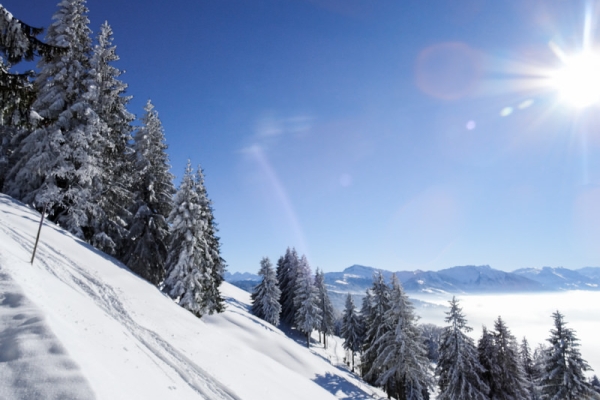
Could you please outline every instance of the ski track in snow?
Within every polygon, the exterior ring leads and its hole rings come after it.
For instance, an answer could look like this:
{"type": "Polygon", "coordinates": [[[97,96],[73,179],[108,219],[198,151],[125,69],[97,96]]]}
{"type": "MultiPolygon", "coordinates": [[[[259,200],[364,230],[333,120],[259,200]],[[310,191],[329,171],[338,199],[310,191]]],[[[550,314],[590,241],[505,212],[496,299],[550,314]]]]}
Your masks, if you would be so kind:
{"type": "MultiPolygon", "coordinates": [[[[35,264],[41,265],[50,273],[74,289],[84,293],[88,296],[110,316],[117,321],[153,356],[175,371],[190,387],[203,397],[209,399],[240,400],[238,396],[222,384],[163,339],[159,334],[140,325],[132,318],[119,300],[113,288],[96,277],[81,268],[65,254],[40,241],[38,246],[35,264]]],[[[32,251],[32,238],[19,235],[13,227],[0,224],[0,229],[28,252],[32,251]]],[[[44,225],[48,229],[52,229],[52,227],[44,225]]]]}

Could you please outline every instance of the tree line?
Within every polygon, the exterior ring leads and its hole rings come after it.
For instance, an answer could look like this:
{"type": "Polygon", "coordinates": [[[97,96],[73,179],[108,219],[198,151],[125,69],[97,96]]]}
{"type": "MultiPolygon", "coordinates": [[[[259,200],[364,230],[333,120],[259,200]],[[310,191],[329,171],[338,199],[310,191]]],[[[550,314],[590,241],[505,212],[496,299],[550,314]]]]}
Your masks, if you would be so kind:
{"type": "Polygon", "coordinates": [[[113,31],[107,22],[101,25],[98,35],[93,39],[85,0],[61,0],[43,43],[38,37],[44,30],[24,24],[0,4],[0,172],[0,189],[5,193],[41,211],[45,208],[49,219],[98,249],[119,259],[138,275],[164,290],[178,303],[198,316],[223,311],[224,303],[218,289],[223,280],[225,262],[220,255],[220,244],[212,206],[205,188],[203,170],[198,166],[195,177],[189,161],[178,191],[174,187],[162,123],[151,101],[147,102],[138,126],[134,126],[135,117],[127,108],[132,97],[126,94],[127,85],[121,79],[122,72],[113,63],[119,60],[113,41],[113,31]],[[17,62],[37,59],[37,71],[14,73],[12,68],[17,62]]]}

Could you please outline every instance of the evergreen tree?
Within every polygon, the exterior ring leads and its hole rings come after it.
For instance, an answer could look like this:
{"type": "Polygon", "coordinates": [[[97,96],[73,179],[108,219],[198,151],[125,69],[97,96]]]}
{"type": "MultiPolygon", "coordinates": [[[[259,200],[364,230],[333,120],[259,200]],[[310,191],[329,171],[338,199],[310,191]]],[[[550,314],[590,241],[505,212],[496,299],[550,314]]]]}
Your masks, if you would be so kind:
{"type": "Polygon", "coordinates": [[[205,273],[203,269],[204,233],[204,222],[200,200],[196,191],[190,162],[188,161],[184,175],[174,200],[174,205],[168,220],[172,227],[171,239],[168,256],[166,261],[167,275],[165,282],[164,291],[177,301],[180,305],[200,317],[205,313],[203,305],[205,273]]]}
{"type": "Polygon", "coordinates": [[[305,334],[307,339],[307,347],[310,347],[310,335],[314,329],[318,329],[322,321],[322,316],[319,307],[319,300],[317,288],[314,286],[310,268],[305,256],[302,256],[299,262],[296,279],[296,287],[294,301],[296,310],[295,321],[295,325],[297,329],[305,334]]]}
{"type": "Polygon", "coordinates": [[[521,343],[520,349],[519,353],[524,373],[524,377],[527,384],[527,390],[529,394],[529,399],[538,400],[540,396],[536,381],[539,375],[539,372],[536,367],[527,339],[524,337],[521,343]]]}
{"type": "Polygon", "coordinates": [[[255,287],[251,296],[252,300],[252,306],[251,310],[253,314],[275,326],[279,324],[281,309],[279,301],[281,295],[275,271],[269,259],[265,257],[260,262],[261,267],[258,273],[259,276],[262,276],[262,281],[255,287]]]}
{"type": "Polygon", "coordinates": [[[414,308],[403,290],[397,277],[393,273],[392,278],[392,286],[389,296],[390,306],[384,314],[382,334],[377,339],[374,344],[376,351],[376,356],[369,375],[378,376],[376,384],[383,386],[388,394],[400,400],[420,400],[428,398],[428,389],[433,385],[429,370],[429,362],[426,356],[427,352],[422,342],[420,332],[416,324],[417,318],[414,313],[414,308]]]}
{"type": "Polygon", "coordinates": [[[354,359],[355,353],[360,352],[363,336],[363,325],[359,314],[358,314],[351,295],[348,292],[343,315],[340,335],[344,339],[343,348],[351,352],[352,364],[352,371],[354,371],[354,359]]]}
{"type": "Polygon", "coordinates": [[[133,216],[129,226],[129,233],[124,247],[122,259],[130,269],[145,279],[156,285],[164,279],[165,263],[167,255],[167,246],[169,238],[169,228],[166,220],[172,209],[172,195],[175,191],[172,183],[173,177],[170,173],[162,125],[152,104],[149,100],[145,108],[146,113],[142,119],[142,125],[134,135],[134,151],[131,162],[134,168],[132,185],[134,196],[134,204],[131,211],[133,216]]]}
{"type": "Polygon", "coordinates": [[[294,301],[296,286],[296,278],[298,273],[299,259],[296,250],[288,248],[284,256],[279,259],[276,272],[281,292],[280,302],[281,306],[281,316],[280,320],[282,323],[291,327],[293,326],[296,313],[296,309],[294,301]]]}
{"type": "Polygon", "coordinates": [[[450,309],[445,320],[449,325],[442,334],[439,361],[436,368],[436,374],[438,378],[439,393],[438,400],[447,400],[462,399],[469,400],[487,400],[489,389],[481,377],[484,371],[478,359],[477,349],[473,340],[466,334],[473,329],[467,325],[467,321],[457,300],[454,296],[450,303],[450,309]]]}
{"type": "Polygon", "coordinates": [[[427,350],[427,356],[430,362],[437,363],[439,359],[439,344],[441,340],[441,336],[445,329],[433,324],[427,323],[423,324],[420,324],[419,327],[421,334],[423,338],[423,342],[427,350]]]}
{"type": "Polygon", "coordinates": [[[490,389],[490,399],[505,399],[524,400],[528,398],[527,385],[524,376],[523,368],[520,361],[516,339],[512,334],[502,319],[499,316],[495,323],[495,331],[493,336],[495,344],[494,348],[495,352],[494,358],[498,368],[492,372],[496,374],[492,379],[493,383],[490,389]]]}
{"type": "Polygon", "coordinates": [[[554,320],[554,329],[551,330],[549,339],[550,347],[547,351],[543,373],[541,381],[543,399],[566,399],[570,400],[581,399],[599,399],[600,397],[586,380],[584,373],[591,369],[586,361],[582,359],[579,349],[579,340],[576,336],[575,331],[567,327],[562,314],[557,310],[552,316],[554,320]]]}
{"type": "Polygon", "coordinates": [[[493,332],[489,332],[487,328],[483,325],[482,330],[482,335],[478,342],[478,346],[477,347],[479,363],[483,367],[483,371],[481,374],[481,378],[490,391],[490,398],[492,398],[492,392],[498,384],[496,382],[496,377],[500,375],[500,370],[496,360],[496,349],[493,332]]]}
{"type": "Polygon", "coordinates": [[[5,188],[8,194],[40,208],[48,204],[49,218],[77,236],[89,240],[94,220],[99,217],[99,210],[93,196],[100,184],[101,168],[96,143],[100,141],[100,133],[104,124],[91,107],[89,100],[89,79],[91,44],[89,24],[85,0],[62,0],[53,18],[54,22],[48,30],[47,40],[50,45],[68,48],[65,52],[46,59],[41,59],[38,66],[41,71],[35,82],[38,95],[32,107],[44,120],[22,140],[16,151],[18,161],[8,174],[5,188]]]}
{"type": "Polygon", "coordinates": [[[598,375],[594,375],[590,381],[590,384],[594,390],[598,393],[600,393],[600,381],[597,376],[598,375]]]}
{"type": "Polygon", "coordinates": [[[125,108],[132,97],[124,96],[127,85],[118,79],[123,72],[110,64],[120,59],[115,52],[116,47],[112,45],[113,33],[111,28],[106,21],[101,27],[98,37],[98,43],[94,48],[91,63],[92,68],[89,86],[94,89],[90,95],[90,101],[93,109],[104,123],[104,128],[101,132],[101,141],[96,144],[99,148],[102,170],[100,191],[95,194],[95,200],[100,208],[101,215],[96,222],[91,242],[95,247],[114,256],[120,252],[127,235],[126,222],[131,219],[131,214],[128,209],[132,205],[131,180],[132,166],[127,158],[131,151],[129,145],[134,116],[125,108]]]}
{"type": "Polygon", "coordinates": [[[225,301],[222,296],[219,289],[224,280],[224,277],[226,265],[225,260],[221,257],[220,238],[216,235],[218,231],[213,212],[212,203],[208,196],[204,182],[204,177],[202,168],[198,165],[195,181],[195,188],[200,200],[205,229],[204,234],[204,240],[205,244],[204,253],[204,264],[203,269],[205,272],[205,292],[203,308],[211,315],[215,312],[220,313],[225,310],[225,301]]]}
{"type": "Polygon", "coordinates": [[[365,334],[363,344],[363,350],[361,362],[361,369],[364,379],[371,384],[375,384],[380,376],[380,371],[372,367],[378,355],[378,351],[377,342],[390,328],[389,324],[385,324],[385,315],[390,307],[390,288],[385,284],[383,276],[380,271],[373,276],[373,284],[371,288],[367,290],[363,303],[361,314],[363,318],[365,329],[365,334]]]}
{"type": "Polygon", "coordinates": [[[333,334],[334,328],[334,310],[329,297],[327,289],[325,284],[323,272],[317,269],[315,277],[315,286],[318,293],[318,308],[319,306],[321,317],[322,315],[320,326],[318,327],[319,335],[323,334],[323,339],[324,347],[327,348],[327,335],[333,334]]]}

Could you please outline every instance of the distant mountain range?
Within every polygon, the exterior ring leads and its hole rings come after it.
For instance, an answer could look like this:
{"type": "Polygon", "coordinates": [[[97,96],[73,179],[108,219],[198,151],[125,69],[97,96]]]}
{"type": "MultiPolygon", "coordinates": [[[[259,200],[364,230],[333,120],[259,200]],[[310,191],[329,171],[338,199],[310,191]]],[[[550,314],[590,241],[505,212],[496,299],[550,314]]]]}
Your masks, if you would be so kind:
{"type": "MultiPolygon", "coordinates": [[[[588,267],[576,270],[559,267],[555,268],[548,267],[519,269],[512,272],[507,272],[494,269],[486,265],[481,266],[458,266],[438,271],[397,271],[396,273],[406,291],[410,293],[449,293],[453,294],[482,293],[529,292],[576,290],[600,290],[600,267],[588,267]]],[[[381,272],[388,282],[393,272],[360,265],[354,265],[341,272],[333,272],[325,273],[325,281],[331,292],[363,294],[372,283],[374,273],[381,272]]],[[[226,273],[225,279],[229,282],[249,291],[261,278],[257,275],[246,273],[226,273]]]]}

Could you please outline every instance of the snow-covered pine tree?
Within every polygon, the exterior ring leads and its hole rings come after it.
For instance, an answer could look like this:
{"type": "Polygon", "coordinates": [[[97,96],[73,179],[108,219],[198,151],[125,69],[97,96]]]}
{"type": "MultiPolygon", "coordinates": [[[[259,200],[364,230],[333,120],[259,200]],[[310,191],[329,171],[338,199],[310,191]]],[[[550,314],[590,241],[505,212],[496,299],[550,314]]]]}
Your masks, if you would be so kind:
{"type": "Polygon", "coordinates": [[[490,388],[490,398],[495,399],[505,399],[524,400],[528,399],[527,383],[524,377],[524,371],[519,357],[518,346],[516,340],[502,319],[498,317],[494,324],[495,329],[493,336],[495,353],[494,358],[497,368],[492,370],[492,379],[493,383],[490,388]]]}
{"type": "Polygon", "coordinates": [[[491,397],[491,393],[497,385],[496,381],[496,377],[500,375],[501,372],[496,361],[496,346],[493,333],[489,331],[486,326],[482,326],[482,335],[478,342],[477,349],[479,362],[484,369],[480,376],[482,380],[490,390],[490,399],[491,397]]]}
{"type": "Polygon", "coordinates": [[[174,198],[174,204],[168,220],[171,226],[170,246],[165,266],[167,270],[164,291],[173,298],[183,307],[200,317],[205,313],[203,304],[205,273],[203,269],[204,233],[204,217],[199,197],[196,191],[191,165],[188,161],[180,186],[174,198]]]}
{"type": "Polygon", "coordinates": [[[438,380],[439,391],[438,400],[466,399],[473,400],[487,400],[489,389],[481,377],[484,371],[479,361],[476,347],[473,341],[467,334],[473,329],[467,325],[467,321],[457,300],[454,296],[450,302],[450,309],[445,320],[450,325],[445,328],[441,338],[441,344],[439,350],[439,359],[436,369],[438,380]]]}
{"type": "Polygon", "coordinates": [[[318,303],[319,299],[317,289],[314,285],[310,267],[304,254],[299,261],[296,278],[295,293],[294,302],[296,310],[294,323],[297,329],[305,334],[307,339],[307,347],[310,347],[310,336],[313,330],[318,329],[321,324],[322,317],[318,303]]]}
{"type": "Polygon", "coordinates": [[[16,159],[14,152],[19,142],[35,121],[35,114],[30,114],[30,108],[36,94],[32,80],[35,76],[35,71],[27,71],[23,73],[14,73],[10,71],[10,67],[24,60],[33,61],[36,56],[52,57],[65,49],[48,45],[40,41],[37,37],[43,32],[43,28],[35,28],[28,25],[13,16],[7,9],[0,5],[0,189],[2,191],[6,175],[15,163],[16,159]]]}
{"type": "Polygon", "coordinates": [[[37,97],[32,107],[43,119],[32,132],[23,139],[16,151],[18,161],[8,174],[5,184],[7,193],[39,208],[48,204],[49,219],[61,225],[76,236],[89,240],[92,226],[99,213],[93,195],[98,189],[102,172],[96,145],[99,141],[103,123],[91,107],[88,98],[90,88],[87,84],[89,76],[91,47],[90,31],[85,0],[62,0],[58,5],[59,9],[53,17],[54,21],[48,30],[47,41],[51,45],[68,48],[64,53],[41,59],[38,65],[41,72],[36,79],[37,97]]]}
{"type": "Polygon", "coordinates": [[[352,371],[354,371],[354,359],[355,353],[360,352],[362,345],[364,330],[361,317],[357,312],[352,296],[348,292],[342,319],[341,336],[344,340],[343,345],[344,349],[351,352],[352,371]]]}
{"type": "Polygon", "coordinates": [[[439,347],[441,340],[441,336],[445,329],[434,324],[428,323],[419,324],[419,329],[420,329],[424,344],[427,349],[427,356],[431,363],[437,363],[439,359],[439,347]]]}
{"type": "Polygon", "coordinates": [[[153,284],[157,285],[164,279],[165,263],[167,255],[167,246],[169,238],[169,227],[166,220],[172,209],[172,196],[175,191],[172,183],[173,177],[170,173],[162,124],[152,104],[149,100],[144,108],[146,112],[142,120],[142,126],[135,132],[133,145],[134,151],[131,162],[134,169],[132,177],[132,188],[134,196],[134,204],[131,210],[133,216],[128,228],[129,232],[123,251],[122,260],[130,269],[153,284]]]}
{"type": "Polygon", "coordinates": [[[327,348],[327,335],[332,335],[334,330],[334,311],[325,283],[323,272],[317,269],[315,276],[315,284],[318,294],[318,304],[322,318],[321,321],[319,328],[318,326],[319,335],[323,334],[323,339],[324,347],[327,348]]]}
{"type": "Polygon", "coordinates": [[[225,301],[222,296],[219,289],[224,280],[226,265],[225,261],[221,256],[220,239],[217,235],[218,230],[213,213],[212,202],[208,196],[204,180],[204,176],[202,168],[198,166],[196,171],[195,188],[199,196],[205,223],[204,240],[206,244],[204,251],[204,269],[206,277],[204,290],[203,305],[208,314],[219,313],[225,311],[225,301]]]}
{"type": "Polygon", "coordinates": [[[557,310],[552,316],[554,320],[554,327],[550,332],[550,338],[547,339],[550,344],[545,359],[544,369],[541,381],[542,391],[542,399],[552,400],[557,399],[573,400],[578,399],[600,399],[600,397],[586,380],[584,373],[591,369],[588,364],[582,357],[579,350],[579,341],[574,330],[566,327],[564,316],[557,310]]]}
{"type": "Polygon", "coordinates": [[[595,375],[591,378],[590,383],[591,385],[594,390],[598,393],[600,393],[600,381],[597,376],[598,375],[595,375]]]}
{"type": "Polygon", "coordinates": [[[366,290],[366,295],[363,301],[361,313],[364,323],[365,332],[363,342],[363,350],[361,360],[361,371],[364,379],[371,384],[375,384],[379,377],[380,373],[372,368],[373,363],[378,355],[377,341],[390,327],[384,323],[385,319],[385,314],[390,307],[390,289],[385,283],[383,276],[380,271],[373,275],[373,284],[371,288],[366,290]]]}
{"type": "Polygon", "coordinates": [[[269,258],[265,257],[260,262],[261,266],[258,275],[262,277],[262,281],[255,287],[251,296],[252,302],[252,306],[251,310],[253,314],[275,326],[279,324],[281,309],[279,301],[281,294],[278,284],[276,274],[269,258]]]}
{"type": "Polygon", "coordinates": [[[276,271],[281,293],[280,301],[281,307],[281,316],[280,321],[287,326],[293,327],[296,311],[294,300],[296,285],[296,278],[298,273],[299,259],[296,250],[288,248],[284,256],[279,259],[276,271]]]}
{"type": "Polygon", "coordinates": [[[384,314],[382,333],[374,343],[377,355],[371,367],[373,375],[379,375],[376,384],[382,386],[388,394],[399,400],[424,400],[428,398],[429,389],[434,385],[430,372],[427,351],[422,342],[420,332],[416,323],[418,319],[414,313],[414,308],[405,293],[396,275],[393,273],[389,298],[390,306],[384,314]]]}
{"type": "Polygon", "coordinates": [[[96,89],[90,93],[90,100],[92,107],[96,113],[105,124],[104,128],[101,132],[102,141],[96,144],[100,148],[102,173],[101,178],[102,184],[99,192],[94,194],[95,199],[100,208],[101,215],[94,224],[91,242],[95,247],[111,255],[119,254],[124,243],[127,233],[126,225],[131,216],[129,209],[132,205],[133,200],[131,191],[132,171],[129,143],[131,139],[132,123],[135,117],[126,108],[131,96],[123,96],[128,86],[119,80],[122,72],[111,64],[119,59],[115,51],[116,47],[112,43],[113,33],[111,28],[106,21],[101,27],[91,61],[92,68],[89,86],[96,89]]]}
{"type": "Polygon", "coordinates": [[[536,367],[530,347],[526,337],[523,337],[520,347],[519,352],[521,363],[523,367],[525,381],[527,382],[527,390],[529,394],[529,399],[534,400],[540,400],[540,394],[537,386],[537,381],[539,377],[539,372],[536,367]]]}

